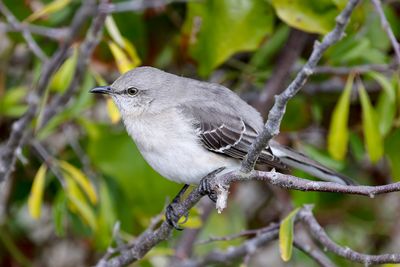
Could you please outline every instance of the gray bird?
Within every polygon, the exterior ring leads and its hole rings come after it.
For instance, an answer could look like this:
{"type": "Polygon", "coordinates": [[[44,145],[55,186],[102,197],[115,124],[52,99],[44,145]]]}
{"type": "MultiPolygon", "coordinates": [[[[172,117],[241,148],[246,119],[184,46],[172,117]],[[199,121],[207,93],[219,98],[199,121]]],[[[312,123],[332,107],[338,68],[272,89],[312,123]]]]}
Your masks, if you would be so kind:
{"type": "MultiPolygon", "coordinates": [[[[263,129],[264,124],[261,115],[232,91],[221,85],[195,80],[174,75],[152,67],[138,67],[122,75],[111,86],[95,87],[91,92],[111,95],[119,110],[128,133],[132,137],[141,153],[148,163],[158,172],[167,179],[180,183],[189,184],[198,184],[204,176],[217,169],[225,166],[226,171],[239,168],[241,161],[257,136],[263,129]]],[[[257,163],[280,169],[291,167],[303,170],[312,175],[323,180],[345,184],[352,184],[352,181],[302,154],[281,145],[272,139],[262,152],[257,163]]]]}

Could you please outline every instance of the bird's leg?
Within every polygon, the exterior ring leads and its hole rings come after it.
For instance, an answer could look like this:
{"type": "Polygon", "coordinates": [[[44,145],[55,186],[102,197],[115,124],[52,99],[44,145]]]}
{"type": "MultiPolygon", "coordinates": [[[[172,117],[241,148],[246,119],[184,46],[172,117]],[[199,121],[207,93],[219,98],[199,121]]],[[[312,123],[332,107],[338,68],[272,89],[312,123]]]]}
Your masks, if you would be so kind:
{"type": "MultiPolygon", "coordinates": [[[[174,206],[180,201],[182,196],[186,191],[189,186],[188,184],[185,184],[174,198],[170,204],[166,207],[166,211],[165,215],[166,217],[166,221],[173,227],[177,230],[181,231],[184,228],[179,227],[178,222],[179,218],[180,218],[176,213],[174,206]]],[[[186,214],[184,215],[185,219],[185,223],[186,222],[188,214],[186,214]]]]}
{"type": "Polygon", "coordinates": [[[217,200],[217,195],[215,191],[214,191],[210,182],[211,179],[215,178],[216,175],[225,169],[225,167],[220,167],[222,168],[219,168],[210,173],[201,180],[199,184],[199,191],[202,195],[206,195],[214,202],[218,201],[217,200]]]}

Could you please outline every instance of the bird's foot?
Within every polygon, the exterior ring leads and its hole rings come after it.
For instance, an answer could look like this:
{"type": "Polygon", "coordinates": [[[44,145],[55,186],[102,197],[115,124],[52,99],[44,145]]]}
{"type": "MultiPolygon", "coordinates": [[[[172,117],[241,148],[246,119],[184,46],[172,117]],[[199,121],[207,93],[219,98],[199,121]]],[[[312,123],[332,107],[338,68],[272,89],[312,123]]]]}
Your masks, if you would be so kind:
{"type": "MultiPolygon", "coordinates": [[[[190,185],[185,184],[175,197],[171,203],[166,207],[165,217],[168,224],[175,228],[177,230],[181,231],[184,229],[179,226],[179,220],[181,216],[178,215],[175,207],[179,202],[180,201],[182,196],[185,192],[189,186],[190,185]]],[[[187,213],[183,215],[185,219],[183,223],[187,222],[188,217],[188,213],[187,213]]]]}
{"type": "Polygon", "coordinates": [[[200,194],[205,195],[206,195],[214,202],[216,202],[218,197],[216,193],[213,189],[210,181],[219,173],[225,169],[225,167],[220,167],[222,168],[219,168],[210,173],[201,180],[199,184],[199,190],[200,194]]]}
{"type": "MultiPolygon", "coordinates": [[[[166,220],[168,223],[170,225],[175,229],[179,231],[182,231],[183,229],[184,228],[180,227],[178,221],[179,223],[180,216],[176,214],[176,211],[174,207],[176,203],[170,203],[166,208],[166,214],[165,212],[166,220]]],[[[186,222],[188,218],[188,213],[187,213],[183,215],[185,219],[184,220],[182,223],[182,224],[186,222]]]]}

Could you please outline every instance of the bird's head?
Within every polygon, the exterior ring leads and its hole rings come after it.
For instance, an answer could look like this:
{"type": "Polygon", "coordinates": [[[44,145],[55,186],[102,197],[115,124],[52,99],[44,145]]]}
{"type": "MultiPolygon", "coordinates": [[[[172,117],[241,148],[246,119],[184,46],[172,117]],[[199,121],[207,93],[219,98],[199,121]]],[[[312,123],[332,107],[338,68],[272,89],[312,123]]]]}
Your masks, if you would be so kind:
{"type": "Polygon", "coordinates": [[[174,86],[178,82],[179,84],[179,77],[173,75],[152,67],[138,67],[121,75],[116,81],[109,86],[104,86],[93,88],[90,92],[110,95],[116,104],[123,118],[135,116],[139,116],[143,114],[150,114],[159,113],[168,107],[173,106],[174,98],[179,97],[179,89],[183,86],[174,86]]]}

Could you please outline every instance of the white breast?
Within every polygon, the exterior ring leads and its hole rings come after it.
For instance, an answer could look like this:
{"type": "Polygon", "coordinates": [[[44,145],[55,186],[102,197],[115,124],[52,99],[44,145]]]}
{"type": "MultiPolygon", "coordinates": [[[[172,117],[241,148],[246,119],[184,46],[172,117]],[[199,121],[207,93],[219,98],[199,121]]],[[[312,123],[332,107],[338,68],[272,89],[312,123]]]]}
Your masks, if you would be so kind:
{"type": "Polygon", "coordinates": [[[238,161],[209,151],[202,147],[195,133],[195,129],[192,127],[191,122],[186,119],[176,110],[171,110],[158,115],[123,118],[128,132],[135,142],[146,161],[158,172],[164,177],[177,182],[191,184],[196,184],[206,175],[212,171],[220,167],[225,167],[230,168],[238,166],[238,161]]]}

